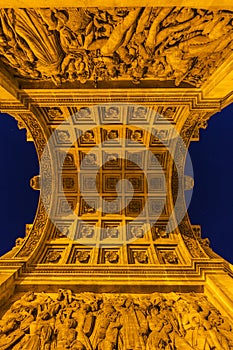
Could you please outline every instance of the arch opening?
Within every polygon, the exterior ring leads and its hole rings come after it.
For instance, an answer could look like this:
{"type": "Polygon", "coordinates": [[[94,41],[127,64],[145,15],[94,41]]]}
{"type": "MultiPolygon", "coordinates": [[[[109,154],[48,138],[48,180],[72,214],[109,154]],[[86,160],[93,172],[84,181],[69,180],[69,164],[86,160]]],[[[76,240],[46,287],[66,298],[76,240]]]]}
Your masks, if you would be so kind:
{"type": "Polygon", "coordinates": [[[26,129],[19,130],[19,126],[13,116],[1,112],[0,117],[0,153],[1,165],[0,180],[1,194],[0,198],[1,236],[0,257],[10,251],[15,244],[20,244],[20,238],[25,237],[26,232],[30,227],[34,220],[38,204],[39,196],[39,191],[34,191],[30,185],[30,179],[34,176],[39,174],[39,164],[34,142],[26,142],[26,129]]]}
{"type": "Polygon", "coordinates": [[[232,251],[232,237],[233,229],[231,224],[233,213],[233,186],[232,182],[233,174],[233,164],[232,160],[233,146],[232,130],[233,126],[233,103],[217,114],[208,122],[208,129],[200,131],[200,142],[192,142],[189,148],[189,152],[192,160],[194,171],[194,187],[192,199],[188,211],[192,225],[201,225],[202,235],[203,238],[208,237],[210,240],[210,246],[215,252],[233,264],[232,251]]]}

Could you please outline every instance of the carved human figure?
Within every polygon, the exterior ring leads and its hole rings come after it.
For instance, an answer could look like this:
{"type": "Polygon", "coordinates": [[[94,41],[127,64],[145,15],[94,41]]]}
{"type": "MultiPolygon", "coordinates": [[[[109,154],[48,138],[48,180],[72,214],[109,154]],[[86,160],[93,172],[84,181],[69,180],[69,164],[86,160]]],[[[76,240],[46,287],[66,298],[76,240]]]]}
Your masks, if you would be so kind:
{"type": "MultiPolygon", "coordinates": [[[[64,52],[67,53],[66,59],[67,57],[71,58],[75,56],[70,55],[69,57],[70,52],[71,52],[76,49],[80,46],[78,41],[76,37],[70,28],[69,28],[65,26],[64,27],[60,29],[60,38],[61,46],[64,52]]],[[[64,60],[63,62],[63,67],[64,65],[64,60]]]]}
{"type": "Polygon", "coordinates": [[[0,323],[0,349],[9,349],[24,336],[25,332],[18,328],[19,324],[19,323],[15,318],[11,316],[11,318],[6,317],[5,320],[1,320],[0,323]]]}
{"type": "Polygon", "coordinates": [[[149,324],[149,328],[151,331],[147,340],[146,346],[146,350],[168,349],[172,349],[172,341],[169,335],[169,334],[172,330],[172,325],[165,319],[163,317],[160,313],[160,308],[157,304],[149,309],[149,314],[147,319],[149,324]]]}
{"type": "Polygon", "coordinates": [[[55,326],[56,324],[56,344],[55,349],[58,350],[68,349],[72,349],[77,337],[77,332],[74,328],[78,325],[75,319],[67,317],[64,317],[62,321],[62,311],[60,311],[57,316],[55,326]]]}
{"type": "Polygon", "coordinates": [[[185,52],[185,56],[188,57],[198,56],[202,55],[206,56],[210,53],[221,51],[229,44],[229,40],[231,40],[233,32],[233,27],[231,21],[231,14],[225,13],[223,14],[220,9],[211,19],[211,14],[202,17],[202,26],[203,29],[201,37],[196,36],[188,38],[183,44],[182,41],[179,45],[181,49],[185,52]],[[204,20],[209,16],[209,23],[205,26],[204,20]],[[205,54],[202,50],[203,46],[205,46],[205,54]]]}
{"type": "Polygon", "coordinates": [[[77,336],[77,340],[84,345],[85,349],[86,350],[92,350],[91,342],[90,341],[88,337],[91,333],[93,328],[94,319],[89,305],[85,303],[82,303],[73,311],[72,316],[77,322],[77,328],[76,326],[77,336]]]}
{"type": "Polygon", "coordinates": [[[68,19],[68,15],[66,11],[61,11],[54,9],[52,10],[48,8],[39,8],[41,9],[37,9],[37,12],[41,17],[44,23],[48,28],[49,31],[53,31],[56,30],[58,31],[64,26],[68,19]]]}
{"type": "MultiPolygon", "coordinates": [[[[222,346],[226,348],[230,347],[230,349],[233,348],[233,332],[232,334],[233,329],[232,324],[231,326],[229,319],[226,317],[222,317],[219,313],[217,319],[218,321],[216,322],[215,320],[215,325],[217,328],[218,333],[222,339],[222,341],[220,340],[221,345],[224,342],[225,345],[222,346]],[[228,344],[228,347],[227,346],[228,344]]],[[[212,324],[211,318],[210,320],[208,317],[209,322],[212,324]]]]}
{"type": "Polygon", "coordinates": [[[36,311],[38,307],[38,304],[37,297],[33,291],[28,291],[30,292],[25,293],[20,299],[13,303],[13,304],[4,316],[3,319],[7,318],[11,315],[19,315],[20,313],[25,311],[29,313],[32,313],[36,311]]]}
{"type": "Polygon", "coordinates": [[[0,321],[0,350],[61,350],[65,349],[76,350],[155,350],[159,349],[170,350],[231,350],[233,343],[232,326],[226,317],[221,316],[220,312],[210,304],[205,296],[199,293],[155,293],[148,295],[133,296],[125,295],[85,293],[75,294],[70,290],[60,289],[56,299],[45,293],[37,293],[29,292],[24,295],[9,308],[0,321]]]}
{"type": "Polygon", "coordinates": [[[29,332],[29,334],[26,334],[22,341],[13,349],[17,350],[21,349],[24,350],[50,350],[51,348],[51,344],[53,340],[52,335],[53,337],[54,322],[50,315],[47,311],[42,311],[40,310],[35,320],[34,321],[30,323],[29,332]]]}
{"type": "Polygon", "coordinates": [[[19,329],[25,332],[28,332],[29,328],[31,322],[33,322],[35,318],[34,315],[34,310],[28,307],[24,307],[26,308],[21,308],[15,312],[10,315],[9,314],[9,318],[8,322],[10,323],[11,317],[13,317],[13,321],[15,319],[18,325],[19,329]]]}
{"type": "Polygon", "coordinates": [[[64,56],[62,51],[60,45],[57,45],[57,40],[55,35],[52,31],[48,36],[48,31],[34,9],[18,9],[14,10],[15,14],[15,29],[17,33],[25,40],[33,52],[37,60],[36,66],[43,76],[54,77],[55,81],[57,77],[60,72],[60,64],[64,56]]]}
{"type": "Polygon", "coordinates": [[[40,333],[41,349],[45,350],[49,350],[51,349],[51,345],[53,341],[54,328],[55,324],[55,320],[50,314],[48,311],[46,311],[42,314],[41,319],[43,320],[41,323],[40,333]]]}
{"type": "Polygon", "coordinates": [[[114,79],[121,75],[131,79],[135,83],[139,83],[142,78],[150,76],[160,80],[174,80],[177,86],[184,80],[198,87],[221,62],[224,55],[230,48],[233,33],[232,18],[232,12],[172,7],[174,8],[141,7],[125,9],[118,14],[115,9],[84,8],[61,9],[1,9],[0,49],[1,59],[16,70],[21,76],[39,79],[50,79],[57,85],[65,81],[78,81],[84,83],[89,79],[93,80],[95,85],[97,79],[114,79]]]}
{"type": "Polygon", "coordinates": [[[90,338],[93,350],[113,350],[117,348],[118,336],[119,329],[121,326],[119,319],[119,314],[116,310],[112,305],[112,304],[108,302],[104,302],[102,309],[98,313],[96,319],[95,326],[92,334],[90,338]]]}
{"type": "Polygon", "coordinates": [[[68,306],[70,304],[75,300],[75,297],[72,291],[68,289],[59,289],[58,291],[57,302],[58,300],[63,308],[64,308],[68,306]]]}
{"type": "Polygon", "coordinates": [[[116,302],[116,307],[118,311],[119,311],[121,315],[120,320],[122,327],[119,334],[120,349],[125,350],[129,350],[133,349],[138,350],[146,350],[146,347],[144,338],[148,331],[148,325],[145,314],[140,309],[136,310],[134,304],[133,299],[125,297],[120,297],[116,302]]]}
{"type": "Polygon", "coordinates": [[[105,338],[99,343],[98,348],[100,350],[115,350],[117,347],[119,330],[122,326],[120,322],[119,315],[118,313],[114,311],[114,308],[113,311],[108,317],[109,321],[110,321],[105,333],[105,338]]]}
{"type": "Polygon", "coordinates": [[[208,317],[208,320],[204,321],[203,323],[216,349],[230,350],[231,349],[231,345],[233,345],[233,341],[232,343],[233,337],[232,332],[226,331],[226,330],[222,332],[221,330],[221,326],[224,322],[222,318],[216,313],[212,311],[208,317]]]}
{"type": "Polygon", "coordinates": [[[184,338],[191,347],[198,350],[210,350],[213,345],[211,338],[204,327],[202,318],[198,311],[199,307],[187,303],[183,303],[183,305],[180,314],[181,321],[184,332],[184,338]]]}
{"type": "Polygon", "coordinates": [[[180,84],[188,74],[189,73],[193,63],[193,61],[188,58],[184,58],[183,52],[177,47],[172,47],[165,50],[166,57],[166,61],[167,63],[170,67],[172,74],[172,75],[175,79],[175,85],[179,87],[180,84]]]}

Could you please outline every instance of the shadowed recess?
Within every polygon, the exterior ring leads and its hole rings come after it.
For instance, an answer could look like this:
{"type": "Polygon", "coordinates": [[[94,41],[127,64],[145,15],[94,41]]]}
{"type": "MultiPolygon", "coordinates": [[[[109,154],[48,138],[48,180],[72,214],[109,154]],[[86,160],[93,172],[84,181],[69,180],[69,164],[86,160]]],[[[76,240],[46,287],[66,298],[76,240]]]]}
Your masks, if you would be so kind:
{"type": "Polygon", "coordinates": [[[39,196],[39,191],[33,190],[30,186],[30,179],[35,175],[39,174],[39,165],[34,143],[26,141],[26,129],[19,130],[17,126],[17,121],[9,115],[5,114],[0,114],[0,189],[1,193],[0,200],[0,207],[1,229],[0,234],[1,240],[0,251],[0,255],[4,254],[14,246],[16,238],[25,236],[25,225],[33,222],[37,207],[39,196]]]}

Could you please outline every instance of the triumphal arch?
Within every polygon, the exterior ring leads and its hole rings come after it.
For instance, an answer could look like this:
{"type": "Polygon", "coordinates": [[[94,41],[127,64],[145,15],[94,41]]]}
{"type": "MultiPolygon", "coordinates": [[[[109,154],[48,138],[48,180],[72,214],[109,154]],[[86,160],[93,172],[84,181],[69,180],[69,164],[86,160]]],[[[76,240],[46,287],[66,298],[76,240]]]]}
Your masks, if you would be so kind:
{"type": "Polygon", "coordinates": [[[208,119],[232,102],[233,56],[233,8],[230,0],[214,1],[171,0],[157,1],[92,1],[28,1],[0,2],[0,92],[1,112],[11,114],[27,132],[27,140],[34,143],[40,163],[40,174],[31,179],[29,186],[41,192],[34,222],[26,224],[25,237],[18,238],[14,247],[0,259],[0,349],[47,350],[62,349],[97,350],[154,350],[158,349],[183,350],[233,349],[233,267],[212,250],[207,233],[201,234],[201,227],[190,222],[187,212],[188,202],[194,183],[188,148],[191,142],[199,141],[199,129],[207,127],[208,119]]]}

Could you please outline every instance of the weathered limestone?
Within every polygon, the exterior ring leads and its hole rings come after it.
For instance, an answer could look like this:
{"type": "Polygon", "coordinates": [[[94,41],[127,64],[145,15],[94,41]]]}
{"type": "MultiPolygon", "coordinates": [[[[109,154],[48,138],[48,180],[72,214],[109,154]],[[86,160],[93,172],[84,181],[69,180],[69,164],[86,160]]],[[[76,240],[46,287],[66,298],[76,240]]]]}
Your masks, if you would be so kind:
{"type": "Polygon", "coordinates": [[[28,141],[34,142],[40,162],[41,170],[40,176],[31,181],[32,187],[42,192],[33,224],[28,226],[24,239],[17,239],[15,247],[0,259],[0,295],[2,307],[0,326],[0,349],[61,349],[65,348],[89,350],[104,349],[233,349],[232,330],[233,269],[231,265],[211,250],[209,239],[202,237],[200,227],[189,222],[184,199],[184,190],[191,190],[193,183],[192,175],[184,176],[184,167],[190,141],[199,141],[199,128],[206,128],[209,118],[232,102],[232,54],[231,45],[233,33],[231,2],[215,2],[170,1],[141,4],[121,1],[120,5],[110,1],[107,8],[96,2],[74,3],[45,3],[11,2],[0,10],[0,93],[1,111],[12,115],[18,122],[19,128],[26,128],[28,141]]]}

